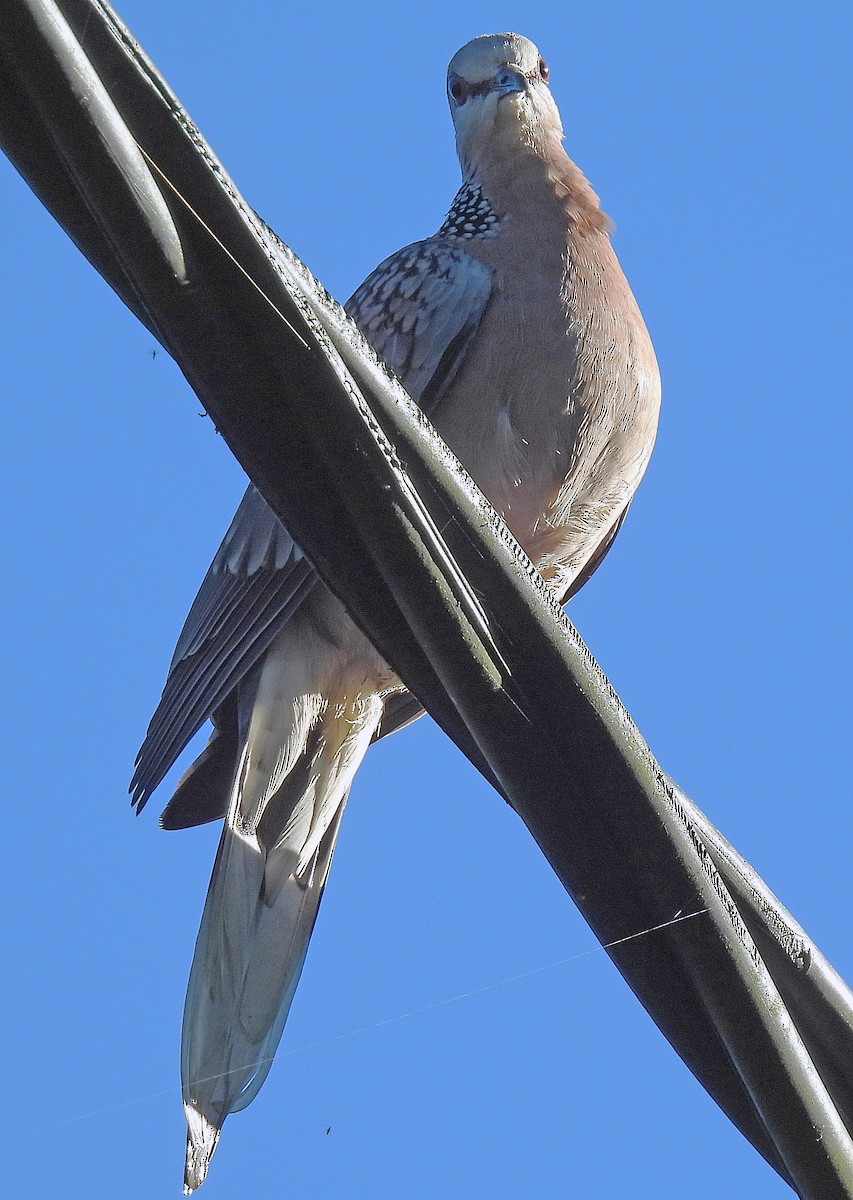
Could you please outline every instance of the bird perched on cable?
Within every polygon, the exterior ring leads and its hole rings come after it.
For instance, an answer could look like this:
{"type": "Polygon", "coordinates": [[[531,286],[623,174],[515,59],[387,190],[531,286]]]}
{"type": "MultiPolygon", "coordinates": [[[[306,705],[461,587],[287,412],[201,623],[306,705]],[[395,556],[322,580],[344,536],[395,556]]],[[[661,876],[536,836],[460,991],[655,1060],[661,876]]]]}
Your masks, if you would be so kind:
{"type": "MultiPolygon", "coordinates": [[[[660,391],[657,365],[645,325],[609,242],[609,223],[592,188],[562,147],[563,127],[549,88],[549,68],[533,43],[517,34],[478,37],[458,51],[450,63],[446,85],[464,180],[438,233],[385,259],[357,290],[346,308],[354,321],[432,420],[561,600],[578,589],[611,545],[649,459],[657,424],[660,391]]],[[[214,736],[181,781],[161,820],[170,829],[225,816],[189,982],[183,1025],[182,1074],[188,1133],[185,1192],[202,1183],[225,1117],[255,1098],[272,1061],[300,974],[353,776],[382,721],[400,700],[403,686],[324,586],[280,522],[250,486],[201,587],[182,631],[161,699],[139,756],[131,791],[140,808],[204,718],[213,717],[214,736]]]]}

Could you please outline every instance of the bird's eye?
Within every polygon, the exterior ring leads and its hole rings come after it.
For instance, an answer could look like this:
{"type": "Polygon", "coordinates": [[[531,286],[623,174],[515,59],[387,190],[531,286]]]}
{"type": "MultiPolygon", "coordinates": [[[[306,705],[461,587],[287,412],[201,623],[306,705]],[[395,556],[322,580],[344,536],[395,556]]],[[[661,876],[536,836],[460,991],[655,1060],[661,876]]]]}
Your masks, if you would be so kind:
{"type": "Polygon", "coordinates": [[[466,101],[470,93],[470,87],[466,80],[455,74],[451,74],[448,80],[448,90],[449,94],[456,104],[461,105],[466,101]]]}
{"type": "Polygon", "coordinates": [[[538,63],[538,68],[540,77],[544,83],[548,81],[550,74],[550,67],[544,59],[540,57],[538,63]]]}

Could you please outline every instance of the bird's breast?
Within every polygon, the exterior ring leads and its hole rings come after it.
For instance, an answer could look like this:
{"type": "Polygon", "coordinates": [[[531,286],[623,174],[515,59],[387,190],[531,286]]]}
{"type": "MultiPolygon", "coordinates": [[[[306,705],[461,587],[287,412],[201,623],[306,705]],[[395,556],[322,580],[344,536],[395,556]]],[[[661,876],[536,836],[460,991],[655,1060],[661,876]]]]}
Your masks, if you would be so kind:
{"type": "Polygon", "coordinates": [[[493,293],[465,363],[434,416],[436,426],[535,563],[548,574],[575,575],[595,549],[605,526],[611,525],[626,506],[648,460],[656,427],[659,393],[657,369],[647,331],[605,233],[573,242],[564,238],[502,255],[494,242],[486,248],[495,272],[493,293]]]}

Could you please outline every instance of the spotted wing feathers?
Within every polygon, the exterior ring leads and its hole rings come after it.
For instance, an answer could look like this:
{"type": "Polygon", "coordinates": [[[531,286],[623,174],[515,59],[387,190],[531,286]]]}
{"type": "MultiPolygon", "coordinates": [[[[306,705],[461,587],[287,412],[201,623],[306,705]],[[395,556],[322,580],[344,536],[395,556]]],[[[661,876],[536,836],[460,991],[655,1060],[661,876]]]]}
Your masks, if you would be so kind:
{"type": "MultiPolygon", "coordinates": [[[[195,731],[224,704],[242,678],[251,670],[317,582],[315,572],[289,534],[253,486],[249,487],[202,584],[179,637],[162,696],[138,756],[131,787],[133,803],[141,810],[195,731]]],[[[492,276],[486,267],[460,247],[433,238],[407,247],[384,261],[355,292],[346,308],[366,338],[426,412],[439,403],[460,367],[490,297],[492,276]]],[[[186,803],[178,794],[168,808],[167,826],[176,827],[221,815],[218,805],[197,808],[198,777],[186,791],[186,803]]],[[[221,736],[213,742],[200,766],[215,767],[227,742],[228,730],[223,721],[221,736]]]]}
{"type": "Polygon", "coordinates": [[[438,404],[455,377],[491,295],[492,279],[490,270],[462,248],[437,239],[430,239],[407,246],[379,264],[354,294],[346,307],[359,329],[427,414],[438,404]]]}

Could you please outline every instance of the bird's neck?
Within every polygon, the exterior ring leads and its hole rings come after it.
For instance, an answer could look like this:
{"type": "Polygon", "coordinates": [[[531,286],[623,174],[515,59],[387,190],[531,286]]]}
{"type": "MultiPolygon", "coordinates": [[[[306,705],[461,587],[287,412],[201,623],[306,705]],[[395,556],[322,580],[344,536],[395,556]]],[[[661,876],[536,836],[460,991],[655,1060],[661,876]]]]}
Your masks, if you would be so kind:
{"type": "Polygon", "coordinates": [[[600,207],[599,198],[580,169],[566,154],[560,141],[554,138],[544,145],[516,145],[502,153],[500,147],[472,162],[463,163],[463,187],[477,191],[487,201],[499,221],[504,215],[529,214],[538,210],[565,222],[578,232],[603,233],[609,231],[609,220],[600,207]]]}

